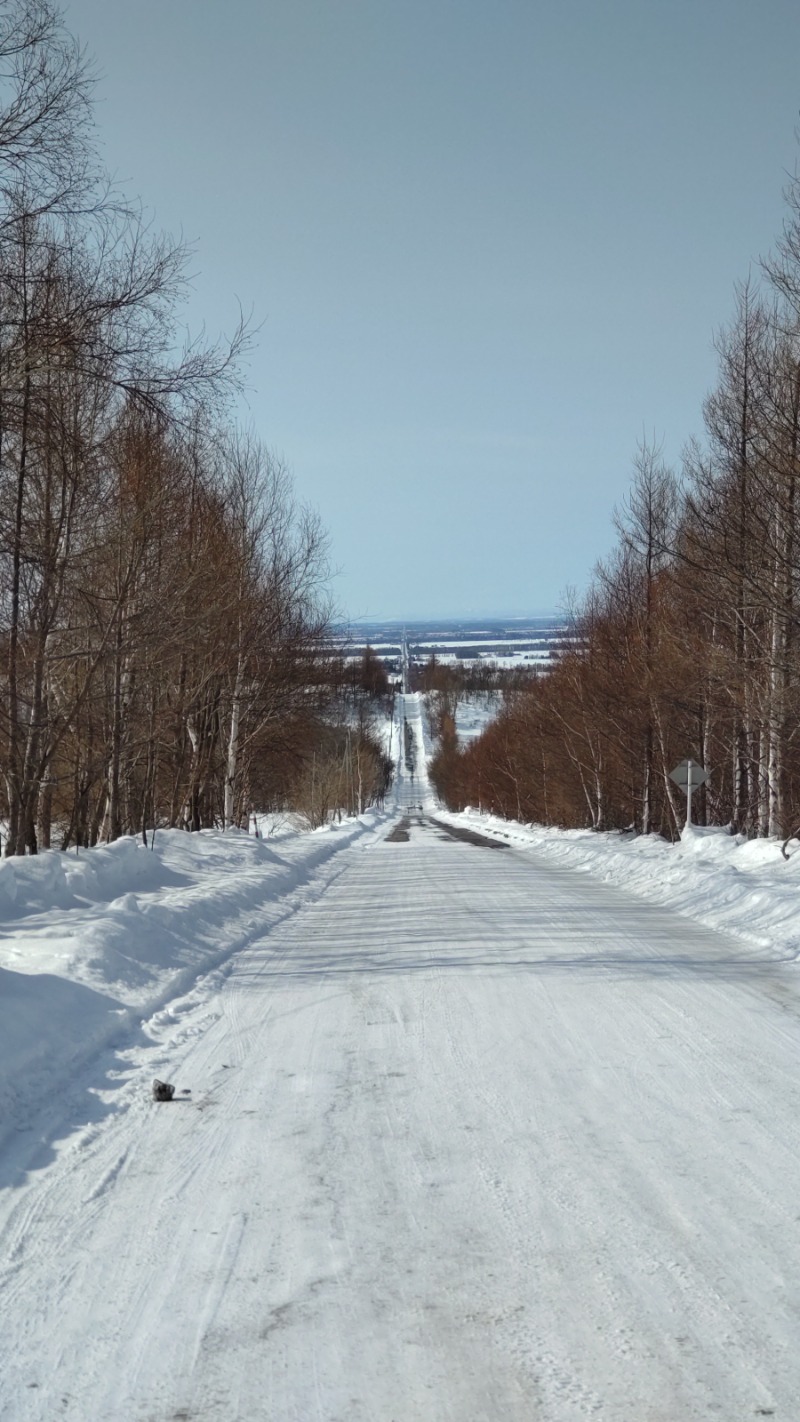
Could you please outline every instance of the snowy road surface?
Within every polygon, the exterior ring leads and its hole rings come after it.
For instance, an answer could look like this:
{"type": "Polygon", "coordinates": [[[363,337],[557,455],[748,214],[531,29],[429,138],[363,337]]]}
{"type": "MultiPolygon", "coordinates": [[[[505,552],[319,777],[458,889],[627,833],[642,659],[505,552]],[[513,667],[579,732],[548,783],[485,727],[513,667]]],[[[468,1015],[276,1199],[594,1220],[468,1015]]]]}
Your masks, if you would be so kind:
{"type": "Polygon", "coordinates": [[[106,1053],[62,1103],[79,1120],[41,1168],[2,1177],[0,1412],[3,1422],[251,1422],[677,1422],[800,1417],[800,1006],[789,967],[756,959],[739,944],[577,874],[461,838],[419,814],[398,834],[367,837],[342,853],[328,890],[235,957],[215,996],[195,1002],[160,1046],[136,1046],[124,1107],[115,1106],[124,1054],[106,1053]],[[192,1097],[161,1107],[148,1099],[149,1076],[166,1074],[192,1097]]]}

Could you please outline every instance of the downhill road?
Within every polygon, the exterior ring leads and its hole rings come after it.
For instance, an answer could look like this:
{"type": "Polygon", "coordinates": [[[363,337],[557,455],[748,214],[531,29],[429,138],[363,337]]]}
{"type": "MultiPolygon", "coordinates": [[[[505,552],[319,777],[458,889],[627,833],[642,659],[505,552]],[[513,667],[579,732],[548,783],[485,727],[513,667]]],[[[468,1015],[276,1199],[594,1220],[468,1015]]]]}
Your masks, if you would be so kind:
{"type": "Polygon", "coordinates": [[[142,1089],[130,1109],[108,1115],[3,1197],[0,1417],[6,1422],[251,1422],[677,1422],[800,1417],[800,1024],[797,999],[784,966],[753,959],[741,945],[584,877],[454,831],[431,817],[423,767],[401,773],[398,819],[342,854],[326,891],[234,958],[227,979],[175,1046],[168,1072],[192,1097],[165,1107],[148,1100],[147,1051],[140,1049],[142,1089]]]}

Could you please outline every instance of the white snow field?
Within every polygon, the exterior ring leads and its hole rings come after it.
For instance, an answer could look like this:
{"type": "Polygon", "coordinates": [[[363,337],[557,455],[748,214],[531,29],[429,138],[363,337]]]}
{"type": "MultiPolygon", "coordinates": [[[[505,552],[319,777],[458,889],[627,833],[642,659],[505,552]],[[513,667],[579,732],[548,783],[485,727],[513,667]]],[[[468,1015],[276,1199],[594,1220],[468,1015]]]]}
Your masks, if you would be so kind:
{"type": "MultiPolygon", "coordinates": [[[[551,1422],[743,1422],[800,1418],[800,999],[795,951],[763,931],[755,941],[695,921],[638,895],[569,866],[589,854],[578,835],[482,841],[476,818],[435,817],[422,763],[412,776],[400,765],[396,814],[270,844],[237,835],[165,836],[154,854],[131,845],[82,857],[101,868],[78,884],[30,861],[13,866],[16,900],[3,920],[2,992],[19,989],[0,1051],[5,1080],[0,1206],[0,1419],[11,1422],[551,1422]],[[155,1075],[188,1093],[159,1105],[149,1095],[155,1075]],[[29,1082],[15,1080],[14,1062],[31,1063],[29,1082]],[[51,907],[39,883],[52,875],[51,907]]],[[[711,870],[689,841],[677,856],[664,844],[648,860],[656,893],[675,866],[695,914],[711,870]]],[[[775,847],[766,873],[795,886],[798,868],[775,847]]],[[[407,696],[403,711],[420,735],[418,699],[407,696]]],[[[609,862],[626,851],[609,837],[609,862]]]]}

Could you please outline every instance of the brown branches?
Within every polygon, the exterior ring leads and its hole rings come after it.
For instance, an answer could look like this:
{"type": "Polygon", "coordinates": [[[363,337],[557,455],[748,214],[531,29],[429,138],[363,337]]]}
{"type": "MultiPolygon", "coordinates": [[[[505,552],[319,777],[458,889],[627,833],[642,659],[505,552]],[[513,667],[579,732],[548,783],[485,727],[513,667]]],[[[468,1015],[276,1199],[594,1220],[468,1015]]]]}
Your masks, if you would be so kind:
{"type": "Polygon", "coordinates": [[[230,340],[214,344],[184,336],[178,318],[185,292],[188,253],[184,244],[154,231],[100,174],[93,145],[90,67],[49,0],[9,0],[0,13],[0,639],[0,750],[8,801],[7,853],[34,852],[57,829],[64,842],[90,843],[159,822],[198,827],[246,822],[259,757],[268,757],[268,745],[315,734],[306,715],[309,668],[327,636],[325,537],[314,514],[296,503],[287,471],[252,434],[233,432],[225,421],[250,333],[241,315],[230,340]]]}

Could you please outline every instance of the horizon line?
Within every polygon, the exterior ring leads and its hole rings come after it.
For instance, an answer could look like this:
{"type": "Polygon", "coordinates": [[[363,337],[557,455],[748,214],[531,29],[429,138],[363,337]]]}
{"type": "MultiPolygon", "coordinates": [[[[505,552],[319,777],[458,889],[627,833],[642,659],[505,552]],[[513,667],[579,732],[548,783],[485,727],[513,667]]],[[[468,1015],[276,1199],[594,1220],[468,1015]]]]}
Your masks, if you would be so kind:
{"type": "Polygon", "coordinates": [[[437,614],[404,615],[406,616],[370,614],[342,618],[337,625],[379,624],[383,623],[404,624],[440,622],[475,622],[481,620],[524,621],[530,619],[561,618],[564,614],[551,609],[539,609],[532,612],[518,613],[490,611],[437,614]]]}

